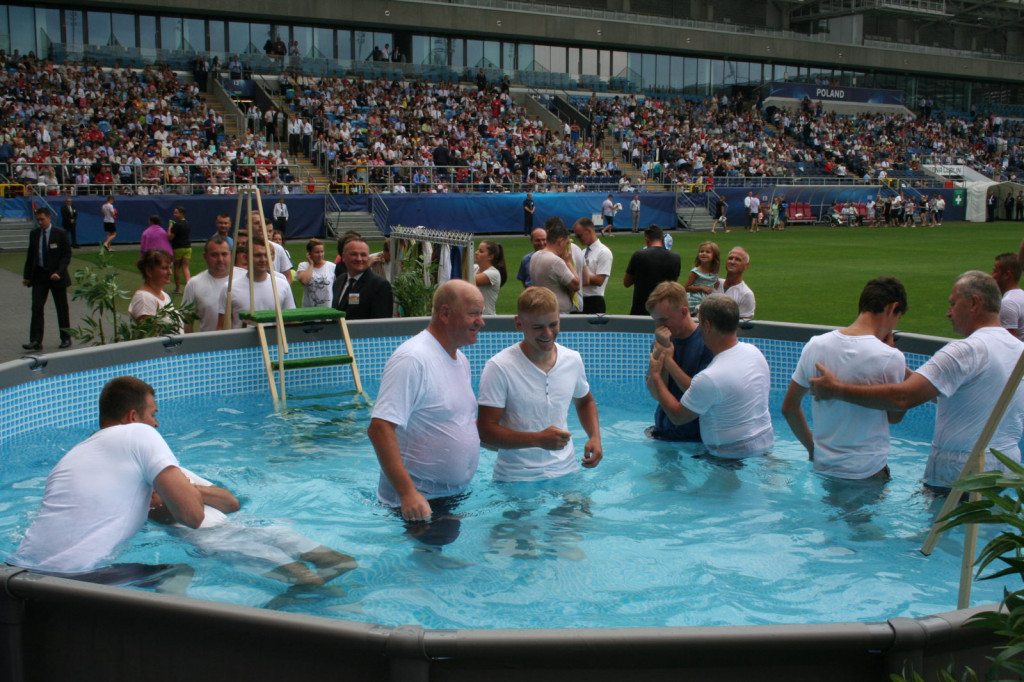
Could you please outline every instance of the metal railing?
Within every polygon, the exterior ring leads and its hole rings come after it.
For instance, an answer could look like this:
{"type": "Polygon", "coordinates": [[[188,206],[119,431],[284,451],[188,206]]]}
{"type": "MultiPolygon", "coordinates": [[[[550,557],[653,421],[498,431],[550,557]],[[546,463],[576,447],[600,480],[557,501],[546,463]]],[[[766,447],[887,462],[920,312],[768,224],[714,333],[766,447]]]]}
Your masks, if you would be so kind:
{"type": "Polygon", "coordinates": [[[14,197],[19,191],[37,196],[117,195],[154,195],[177,194],[191,195],[214,194],[236,194],[241,188],[258,186],[262,192],[279,193],[314,193],[328,189],[310,177],[300,178],[297,174],[300,169],[296,166],[251,164],[238,165],[236,171],[229,163],[197,164],[138,164],[131,167],[132,173],[121,175],[118,164],[110,164],[111,172],[106,180],[96,181],[96,177],[89,175],[88,182],[75,182],[76,173],[73,164],[65,164],[65,172],[57,173],[53,163],[12,163],[12,183],[4,187],[14,197]]]}

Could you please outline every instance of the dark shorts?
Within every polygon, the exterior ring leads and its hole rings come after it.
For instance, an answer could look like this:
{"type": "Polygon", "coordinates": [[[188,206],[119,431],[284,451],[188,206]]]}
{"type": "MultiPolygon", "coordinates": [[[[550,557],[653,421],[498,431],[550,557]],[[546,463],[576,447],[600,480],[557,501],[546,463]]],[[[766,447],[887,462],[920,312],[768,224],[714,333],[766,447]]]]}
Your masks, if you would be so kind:
{"type": "Polygon", "coordinates": [[[108,233],[116,233],[116,223],[110,223],[104,222],[103,225],[104,231],[108,233]]]}

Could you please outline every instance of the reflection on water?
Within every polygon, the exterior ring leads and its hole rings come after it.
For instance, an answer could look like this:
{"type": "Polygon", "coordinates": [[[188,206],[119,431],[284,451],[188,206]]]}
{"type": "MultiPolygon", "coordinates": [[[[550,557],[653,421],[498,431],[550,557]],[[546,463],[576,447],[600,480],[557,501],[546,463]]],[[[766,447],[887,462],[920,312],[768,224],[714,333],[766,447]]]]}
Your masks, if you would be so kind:
{"type": "MultiPolygon", "coordinates": [[[[883,486],[860,488],[814,475],[805,452],[778,417],[773,454],[730,466],[702,456],[702,445],[653,441],[643,436],[653,408],[644,395],[599,395],[605,457],[599,467],[553,481],[496,485],[490,479],[495,453],[485,451],[470,491],[428,524],[407,524],[376,501],[379,466],[366,434],[371,407],[353,394],[290,396],[287,409],[277,412],[263,394],[161,401],[161,431],[186,467],[235,493],[248,517],[271,519],[324,546],[352,555],[359,566],[323,587],[286,588],[278,581],[249,571],[229,557],[197,556],[192,544],[148,525],[118,559],[126,562],[191,564],[196,572],[187,593],[198,598],[393,625],[412,623],[435,628],[490,627],[609,627],[870,621],[940,612],[955,607],[962,532],[943,536],[935,553],[926,559],[918,551],[938,508],[935,498],[922,492],[920,481],[929,435],[896,426],[891,481],[883,486]]],[[[0,454],[0,555],[12,552],[38,507],[46,474],[66,449],[93,431],[88,427],[59,434],[60,440],[26,437],[7,444],[0,454]]],[[[1000,600],[1003,582],[976,582],[974,604],[1000,600]]],[[[586,437],[572,414],[569,425],[577,439],[586,437]]]]}

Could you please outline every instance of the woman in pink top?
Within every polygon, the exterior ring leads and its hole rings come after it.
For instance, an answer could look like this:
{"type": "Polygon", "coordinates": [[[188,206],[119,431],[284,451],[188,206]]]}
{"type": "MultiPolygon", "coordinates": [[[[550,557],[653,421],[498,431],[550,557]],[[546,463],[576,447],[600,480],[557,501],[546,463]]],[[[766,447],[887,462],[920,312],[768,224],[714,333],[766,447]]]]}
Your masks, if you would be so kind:
{"type": "Polygon", "coordinates": [[[160,216],[155,214],[150,216],[149,220],[150,224],[143,232],[141,236],[140,249],[140,254],[145,255],[148,250],[155,249],[165,251],[173,256],[173,250],[166,231],[161,225],[161,220],[160,216]]]}

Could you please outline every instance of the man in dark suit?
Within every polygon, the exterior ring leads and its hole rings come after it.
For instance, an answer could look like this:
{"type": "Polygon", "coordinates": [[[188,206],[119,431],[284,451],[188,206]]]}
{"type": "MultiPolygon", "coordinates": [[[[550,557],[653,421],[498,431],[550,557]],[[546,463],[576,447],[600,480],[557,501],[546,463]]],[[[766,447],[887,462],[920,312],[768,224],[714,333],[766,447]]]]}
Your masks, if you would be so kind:
{"type": "Polygon", "coordinates": [[[25,350],[41,350],[44,328],[43,313],[47,298],[52,291],[57,314],[61,340],[60,348],[68,348],[72,342],[66,330],[70,325],[67,288],[72,283],[67,272],[71,256],[71,248],[65,231],[51,224],[52,218],[50,210],[44,207],[34,211],[38,227],[31,232],[22,283],[32,289],[32,311],[30,327],[30,342],[22,345],[25,350]]]}
{"type": "Polygon", "coordinates": [[[77,225],[78,211],[73,205],[71,197],[67,197],[64,204],[61,209],[62,226],[70,239],[72,249],[81,247],[77,241],[77,225]]]}
{"type": "Polygon", "coordinates": [[[391,318],[393,310],[393,296],[390,282],[370,270],[369,249],[367,243],[359,239],[351,239],[345,243],[342,254],[342,260],[345,270],[337,274],[333,284],[332,297],[332,306],[336,309],[345,311],[347,320],[391,318]]]}

